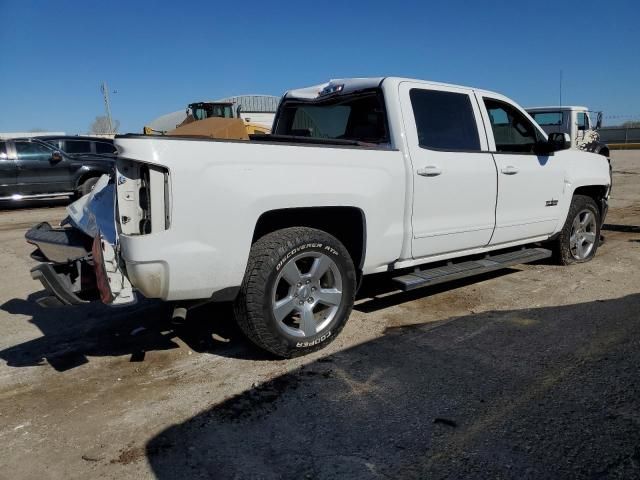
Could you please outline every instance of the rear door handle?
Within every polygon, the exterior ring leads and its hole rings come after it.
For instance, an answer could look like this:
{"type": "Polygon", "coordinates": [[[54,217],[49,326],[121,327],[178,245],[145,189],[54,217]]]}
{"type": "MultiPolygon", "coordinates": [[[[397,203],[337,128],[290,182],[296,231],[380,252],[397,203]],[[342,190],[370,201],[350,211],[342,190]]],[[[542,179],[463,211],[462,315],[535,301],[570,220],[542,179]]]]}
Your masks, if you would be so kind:
{"type": "Polygon", "coordinates": [[[506,175],[514,175],[518,173],[519,171],[519,169],[513,166],[509,165],[501,169],[501,172],[506,175]]]}
{"type": "Polygon", "coordinates": [[[436,166],[434,165],[428,165],[424,167],[417,170],[417,174],[422,176],[429,177],[434,177],[439,175],[442,174],[442,170],[436,166]]]}

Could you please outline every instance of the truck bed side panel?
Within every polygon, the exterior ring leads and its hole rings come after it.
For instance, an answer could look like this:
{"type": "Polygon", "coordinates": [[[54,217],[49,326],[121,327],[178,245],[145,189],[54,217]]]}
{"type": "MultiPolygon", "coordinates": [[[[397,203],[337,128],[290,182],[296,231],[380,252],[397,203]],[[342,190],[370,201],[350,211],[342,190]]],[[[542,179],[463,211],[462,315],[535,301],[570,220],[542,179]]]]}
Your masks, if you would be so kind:
{"type": "Polygon", "coordinates": [[[366,216],[367,247],[364,271],[368,273],[385,266],[399,257],[402,246],[405,203],[405,179],[403,157],[399,151],[376,149],[311,146],[159,138],[116,138],[116,145],[122,157],[163,166],[169,169],[171,203],[171,220],[169,229],[144,235],[121,235],[122,254],[128,266],[139,265],[138,271],[157,275],[162,298],[169,300],[208,297],[216,291],[240,284],[244,274],[256,222],[263,213],[274,209],[329,206],[351,206],[360,208],[366,216]]]}

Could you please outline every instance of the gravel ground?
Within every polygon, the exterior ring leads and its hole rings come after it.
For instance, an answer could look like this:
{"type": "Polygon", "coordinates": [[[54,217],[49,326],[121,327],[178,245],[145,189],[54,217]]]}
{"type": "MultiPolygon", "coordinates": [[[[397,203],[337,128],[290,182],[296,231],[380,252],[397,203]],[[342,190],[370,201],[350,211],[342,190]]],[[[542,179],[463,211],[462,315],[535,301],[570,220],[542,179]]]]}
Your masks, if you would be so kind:
{"type": "Polygon", "coordinates": [[[24,229],[40,221],[58,221],[65,215],[61,204],[33,203],[0,211],[0,263],[3,273],[0,306],[0,478],[222,478],[514,478],[640,478],[640,152],[614,152],[614,189],[604,242],[593,262],[564,268],[543,262],[410,293],[388,292],[385,277],[367,279],[346,330],[326,350],[292,361],[275,361],[250,346],[235,327],[227,304],[200,309],[183,325],[172,325],[166,305],[146,301],[132,308],[112,309],[100,305],[44,310],[34,302],[41,288],[29,278],[30,248],[23,240],[24,229]]]}

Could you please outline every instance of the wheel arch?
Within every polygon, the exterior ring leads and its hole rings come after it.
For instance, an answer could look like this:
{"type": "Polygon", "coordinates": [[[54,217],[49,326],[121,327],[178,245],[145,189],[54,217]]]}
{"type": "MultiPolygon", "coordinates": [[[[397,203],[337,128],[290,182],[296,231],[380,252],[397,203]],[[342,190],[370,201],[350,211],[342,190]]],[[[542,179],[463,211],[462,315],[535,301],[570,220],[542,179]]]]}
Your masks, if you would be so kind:
{"type": "Polygon", "coordinates": [[[606,185],[584,185],[576,188],[573,193],[572,197],[576,195],[582,195],[590,197],[596,202],[600,211],[601,219],[606,212],[606,200],[607,194],[609,187],[606,185]]]}
{"type": "Polygon", "coordinates": [[[251,243],[253,244],[263,236],[274,231],[290,227],[308,227],[322,230],[336,237],[347,249],[357,270],[361,272],[364,265],[366,250],[366,218],[364,212],[359,207],[345,206],[324,206],[322,207],[311,207],[285,208],[267,211],[260,215],[256,223],[251,243]]]}

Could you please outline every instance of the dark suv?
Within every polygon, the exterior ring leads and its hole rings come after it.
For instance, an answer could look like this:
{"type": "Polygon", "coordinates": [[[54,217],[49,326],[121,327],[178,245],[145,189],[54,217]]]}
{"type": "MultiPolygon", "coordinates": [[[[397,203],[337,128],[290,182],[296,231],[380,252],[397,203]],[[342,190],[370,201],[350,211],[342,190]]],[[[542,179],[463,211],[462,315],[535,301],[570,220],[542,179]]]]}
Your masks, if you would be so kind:
{"type": "Polygon", "coordinates": [[[116,152],[112,139],[106,138],[99,138],[83,136],[39,136],[38,139],[45,141],[51,144],[57,149],[65,152],[69,154],[115,154],[116,152]]]}
{"type": "Polygon", "coordinates": [[[0,140],[0,200],[14,200],[43,197],[80,196],[89,193],[101,175],[112,173],[116,157],[112,155],[84,154],[69,154],[38,138],[17,138],[19,139],[0,140]]]}

